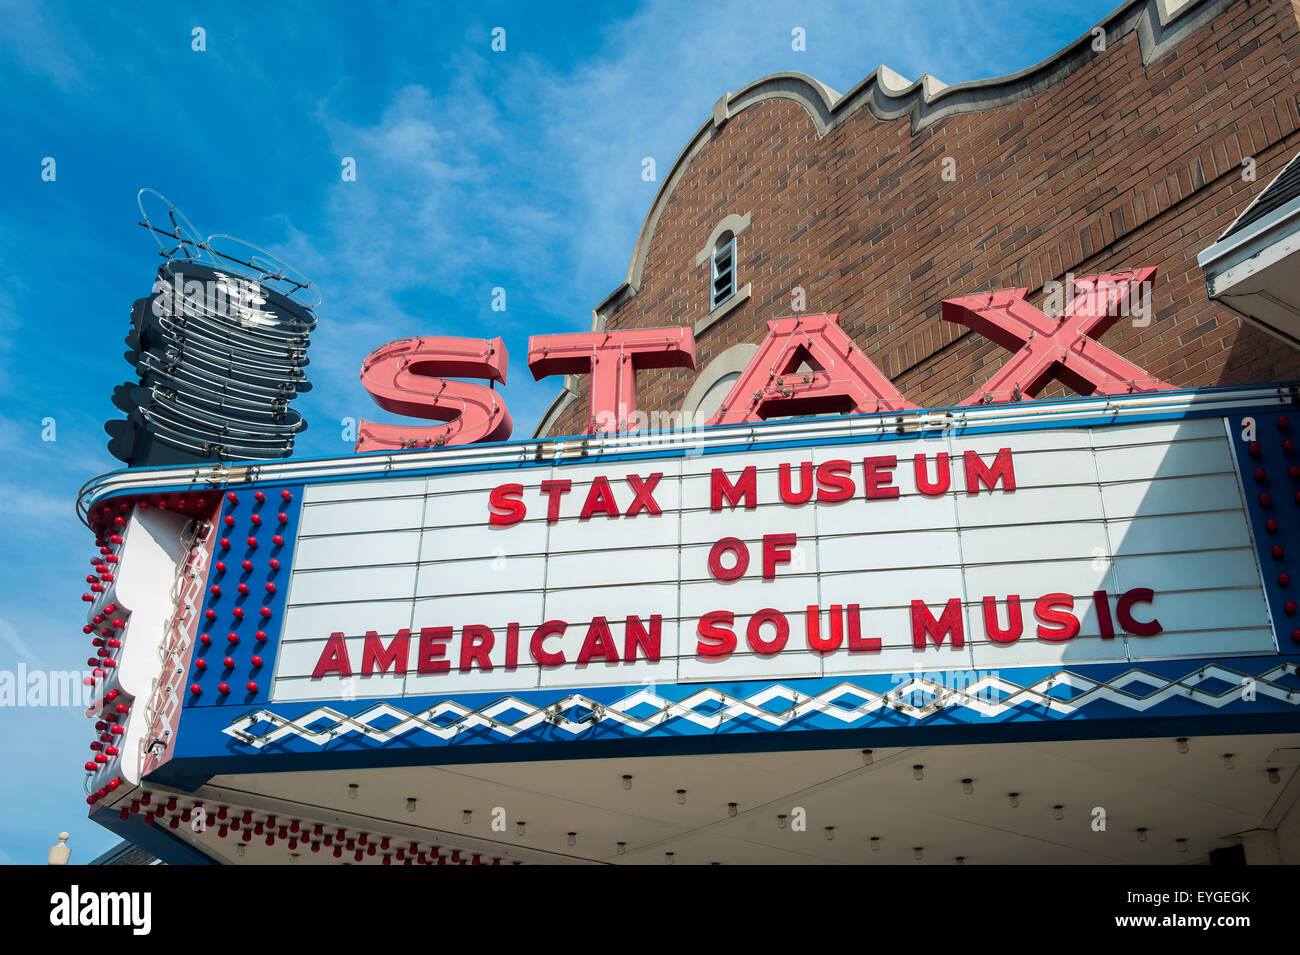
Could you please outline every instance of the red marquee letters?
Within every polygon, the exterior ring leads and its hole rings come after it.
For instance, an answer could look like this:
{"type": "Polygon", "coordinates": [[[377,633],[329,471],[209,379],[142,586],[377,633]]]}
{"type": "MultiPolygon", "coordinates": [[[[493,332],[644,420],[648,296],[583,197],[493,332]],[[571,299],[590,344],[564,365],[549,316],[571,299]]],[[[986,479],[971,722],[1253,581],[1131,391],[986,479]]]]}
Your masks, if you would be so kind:
{"type": "Polygon", "coordinates": [[[1075,279],[1072,299],[1059,318],[1051,318],[1025,301],[1026,288],[980,293],[942,302],[942,320],[964,325],[1015,353],[999,371],[961,404],[969,405],[995,401],[1018,401],[1022,396],[1033,397],[1052,379],[1057,379],[1081,394],[1124,394],[1136,391],[1172,389],[1167,383],[1152,378],[1142,369],[1096,341],[1121,317],[1122,305],[1156,275],[1156,268],[1142,268],[1075,279]]]}
{"type": "Polygon", "coordinates": [[[692,329],[676,327],[537,336],[530,338],[528,364],[536,380],[558,374],[588,374],[590,395],[588,433],[629,431],[629,420],[637,409],[635,379],[636,369],[680,367],[695,369],[695,346],[692,329]]]}
{"type": "MultiPolygon", "coordinates": [[[[967,327],[1013,352],[996,374],[961,403],[967,405],[1033,398],[1053,378],[1082,394],[1115,394],[1172,388],[1097,341],[1127,310],[1126,305],[1154,279],[1155,268],[1138,268],[1073,280],[1072,297],[1060,317],[1050,317],[1026,301],[1024,288],[975,294],[943,301],[942,319],[967,327]]],[[[398,340],[373,351],[362,366],[362,384],[381,407],[399,414],[448,422],[441,428],[413,428],[360,422],[357,451],[384,450],[508,439],[511,419],[499,394],[488,387],[442,378],[451,375],[505,383],[507,355],[502,339],[485,340],[441,337],[398,340]]],[[[916,409],[848,336],[835,313],[769,320],[767,336],[707,425],[752,423],[781,415],[893,412],[916,409]]],[[[656,368],[695,368],[695,342],[690,327],[673,327],[534,336],[529,340],[528,367],[537,380],[557,374],[589,374],[590,403],[585,434],[623,432],[636,429],[636,370],[656,368]]],[[[948,460],[942,457],[934,484],[937,490],[947,478],[948,460]]],[[[817,476],[822,485],[834,482],[833,468],[817,476]]],[[[812,488],[803,474],[802,489],[812,488]]]]}
{"type": "Polygon", "coordinates": [[[512,421],[503,399],[489,387],[441,378],[446,375],[487,379],[505,384],[509,356],[501,338],[488,340],[442,337],[396,340],[372,352],[363,362],[360,383],[382,409],[411,417],[449,422],[445,427],[416,427],[385,425],[362,420],[358,425],[357,452],[507,440],[512,432],[512,421]]]}

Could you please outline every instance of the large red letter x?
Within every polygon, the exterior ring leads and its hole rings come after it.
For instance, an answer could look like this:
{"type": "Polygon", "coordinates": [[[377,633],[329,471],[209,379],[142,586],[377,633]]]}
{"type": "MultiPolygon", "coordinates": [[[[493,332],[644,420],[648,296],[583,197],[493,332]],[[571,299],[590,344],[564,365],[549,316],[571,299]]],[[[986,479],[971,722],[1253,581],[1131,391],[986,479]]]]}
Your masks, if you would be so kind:
{"type": "Polygon", "coordinates": [[[1144,283],[1151,281],[1157,269],[1143,268],[1093,276],[1074,280],[1073,297],[1059,318],[1049,317],[1025,301],[1026,288],[970,295],[942,302],[942,319],[968,327],[1015,353],[1000,370],[961,404],[1019,400],[1021,396],[1033,397],[1050,380],[1057,379],[1081,394],[1124,394],[1136,391],[1165,390],[1173,388],[1099,343],[1097,339],[1127,312],[1144,283]]]}

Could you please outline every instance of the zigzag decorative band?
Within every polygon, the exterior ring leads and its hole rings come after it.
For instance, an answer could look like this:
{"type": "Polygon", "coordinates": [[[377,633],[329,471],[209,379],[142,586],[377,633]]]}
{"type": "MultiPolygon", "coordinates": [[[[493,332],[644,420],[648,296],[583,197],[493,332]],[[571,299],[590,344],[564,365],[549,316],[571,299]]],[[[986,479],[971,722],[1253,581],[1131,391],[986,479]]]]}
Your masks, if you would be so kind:
{"type": "Polygon", "coordinates": [[[1024,687],[990,674],[959,691],[917,676],[881,695],[846,681],[812,696],[775,683],[742,700],[709,686],[678,701],[665,700],[650,689],[642,689],[613,704],[602,704],[580,694],[567,694],[548,706],[536,706],[508,696],[475,710],[449,699],[412,715],[387,701],[373,704],[352,717],[329,707],[319,707],[292,721],[266,709],[253,710],[234,720],[223,733],[256,750],[292,737],[320,746],[352,733],[369,742],[388,743],[416,731],[447,741],[472,730],[484,729],[506,740],[546,723],[576,738],[600,725],[614,723],[635,734],[648,734],[677,719],[713,731],[740,717],[759,721],[780,730],[812,714],[822,714],[849,726],[885,709],[919,722],[945,710],[965,708],[983,717],[997,718],[1032,704],[1043,707],[1043,718],[1072,716],[1089,705],[1105,701],[1140,713],[1176,697],[1217,709],[1242,698],[1245,687],[1253,694],[1294,705],[1300,704],[1300,693],[1274,681],[1298,673],[1297,663],[1285,662],[1256,677],[1218,664],[1203,666],[1184,677],[1172,680],[1140,669],[1129,670],[1106,683],[1064,669],[1024,687]],[[1211,679],[1231,685],[1219,694],[1198,687],[1211,679]],[[1141,695],[1126,689],[1136,683],[1151,690],[1141,695]],[[775,712],[768,704],[787,700],[790,706],[775,712]],[[1064,689],[1075,691],[1068,699],[1051,693],[1064,689]],[[397,722],[380,729],[375,723],[393,720],[397,722]],[[249,730],[261,724],[268,724],[259,734],[249,730]],[[917,705],[918,696],[929,701],[917,705]]]}

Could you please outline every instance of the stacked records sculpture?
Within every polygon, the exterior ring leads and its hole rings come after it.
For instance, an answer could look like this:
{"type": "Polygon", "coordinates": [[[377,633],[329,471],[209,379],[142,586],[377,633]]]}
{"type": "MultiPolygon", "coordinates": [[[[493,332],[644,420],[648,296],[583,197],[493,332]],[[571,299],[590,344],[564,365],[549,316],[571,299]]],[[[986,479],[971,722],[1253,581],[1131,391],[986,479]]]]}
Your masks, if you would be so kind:
{"type": "MultiPolygon", "coordinates": [[[[145,220],[141,224],[176,244],[160,242],[166,262],[159,268],[152,294],[133,303],[125,357],[138,371],[139,380],[116,387],[112,402],[128,417],[106,422],[110,452],[130,466],[143,466],[284,458],[291,454],[295,435],[306,429],[306,421],[289,406],[295,396],[310,389],[305,370],[310,332],[315,328],[314,302],[302,300],[309,286],[282,263],[254,247],[240,243],[255,252],[244,259],[216,249],[216,239],[239,243],[226,235],[200,239],[176,208],[167,202],[171,230],[145,220]]],[[[141,212],[146,193],[162,198],[150,190],[141,190],[141,212]]]]}

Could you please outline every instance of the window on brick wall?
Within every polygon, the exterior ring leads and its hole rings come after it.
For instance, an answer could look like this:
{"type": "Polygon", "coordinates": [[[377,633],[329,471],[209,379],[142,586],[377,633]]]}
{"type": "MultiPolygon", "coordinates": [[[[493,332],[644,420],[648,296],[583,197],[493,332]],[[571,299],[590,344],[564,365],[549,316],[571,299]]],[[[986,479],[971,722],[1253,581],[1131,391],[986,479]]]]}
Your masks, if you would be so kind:
{"type": "Polygon", "coordinates": [[[736,277],[736,239],[732,232],[724,232],[718,239],[712,254],[710,293],[710,310],[715,309],[727,301],[735,294],[737,286],[736,277]]]}

